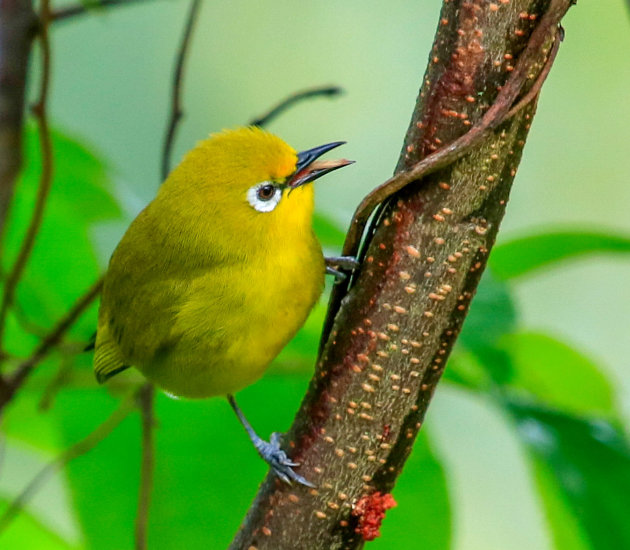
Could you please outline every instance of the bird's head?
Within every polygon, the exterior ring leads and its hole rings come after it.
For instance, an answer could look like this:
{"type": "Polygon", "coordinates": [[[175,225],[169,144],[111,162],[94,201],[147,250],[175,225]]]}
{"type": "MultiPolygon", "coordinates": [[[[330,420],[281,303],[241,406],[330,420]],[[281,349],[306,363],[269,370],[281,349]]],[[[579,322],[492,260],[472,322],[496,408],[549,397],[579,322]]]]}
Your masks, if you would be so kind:
{"type": "Polygon", "coordinates": [[[301,152],[297,152],[277,136],[256,127],[248,127],[220,132],[201,142],[189,153],[166,181],[162,190],[175,193],[185,200],[198,201],[197,209],[224,221],[227,216],[244,231],[273,229],[281,233],[303,230],[306,226],[310,229],[313,208],[313,189],[310,183],[329,172],[352,163],[346,159],[324,161],[318,160],[320,156],[345,142],[334,142],[301,152]]]}

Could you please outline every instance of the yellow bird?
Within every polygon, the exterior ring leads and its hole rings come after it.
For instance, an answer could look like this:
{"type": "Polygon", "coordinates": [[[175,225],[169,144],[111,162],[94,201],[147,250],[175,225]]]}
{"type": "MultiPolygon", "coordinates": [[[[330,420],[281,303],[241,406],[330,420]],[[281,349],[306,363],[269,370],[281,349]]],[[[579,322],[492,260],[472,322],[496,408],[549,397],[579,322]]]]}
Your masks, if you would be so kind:
{"type": "Polygon", "coordinates": [[[324,258],[321,247],[311,227],[315,193],[309,183],[332,170],[351,164],[351,160],[317,161],[320,156],[345,142],[334,142],[298,153],[278,137],[254,126],[218,133],[197,145],[169,175],[153,201],[134,220],[113,253],[104,281],[95,345],[94,368],[99,384],[132,365],[169,394],[187,398],[204,398],[225,394],[259,453],[282,480],[310,484],[292,469],[293,464],[281,449],[277,433],[267,442],[258,437],[236,404],[232,394],[258,379],[274,358],[299,329],[322,292],[325,270],[342,277],[338,269],[352,269],[355,265],[353,258],[324,258]]]}

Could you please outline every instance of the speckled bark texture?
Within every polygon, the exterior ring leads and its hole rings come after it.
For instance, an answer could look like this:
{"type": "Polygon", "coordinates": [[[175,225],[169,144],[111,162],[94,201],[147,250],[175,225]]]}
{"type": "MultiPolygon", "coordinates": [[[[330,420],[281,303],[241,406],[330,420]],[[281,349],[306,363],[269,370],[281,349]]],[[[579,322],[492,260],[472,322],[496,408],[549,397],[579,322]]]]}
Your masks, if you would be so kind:
{"type": "MultiPolygon", "coordinates": [[[[361,518],[351,512],[358,501],[377,492],[383,496],[390,492],[409,454],[431,398],[463,322],[503,216],[535,108],[535,101],[493,130],[468,155],[403,190],[382,209],[368,239],[361,268],[336,315],[307,394],[285,442],[291,458],[303,464],[298,471],[318,488],[290,487],[268,475],[231,547],[245,550],[266,549],[352,549],[362,547],[365,541],[357,528],[361,518]]],[[[511,74],[534,29],[549,11],[558,20],[571,4],[570,0],[469,0],[445,0],[427,70],[397,168],[401,172],[467,132],[488,109],[511,74]]],[[[524,93],[545,64],[555,28],[553,24],[529,71],[524,93]]]]}

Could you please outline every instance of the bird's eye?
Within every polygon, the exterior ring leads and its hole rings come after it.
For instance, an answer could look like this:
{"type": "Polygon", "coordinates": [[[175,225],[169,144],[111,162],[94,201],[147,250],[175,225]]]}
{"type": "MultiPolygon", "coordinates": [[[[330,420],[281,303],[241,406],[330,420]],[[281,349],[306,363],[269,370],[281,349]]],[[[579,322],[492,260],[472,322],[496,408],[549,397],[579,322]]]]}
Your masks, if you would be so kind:
{"type": "Polygon", "coordinates": [[[257,196],[259,200],[264,201],[268,201],[272,199],[275,193],[275,188],[272,184],[269,184],[258,187],[257,196]]]}
{"type": "Polygon", "coordinates": [[[282,190],[277,186],[267,181],[263,181],[250,188],[247,193],[247,199],[250,205],[256,210],[264,213],[273,211],[282,198],[282,190]]]}

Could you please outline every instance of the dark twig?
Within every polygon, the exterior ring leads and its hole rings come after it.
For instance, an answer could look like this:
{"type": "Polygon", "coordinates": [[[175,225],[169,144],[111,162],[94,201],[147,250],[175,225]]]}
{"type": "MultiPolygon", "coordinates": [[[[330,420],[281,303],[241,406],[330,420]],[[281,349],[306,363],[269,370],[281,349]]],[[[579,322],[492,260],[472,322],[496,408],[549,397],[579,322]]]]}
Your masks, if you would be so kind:
{"type": "Polygon", "coordinates": [[[0,518],[0,533],[6,529],[28,501],[49,478],[53,474],[64,467],[73,460],[87,453],[108,436],[136,407],[137,392],[134,393],[123,400],[115,411],[101,424],[85,438],[71,446],[43,468],[31,481],[16,499],[12,501],[10,505],[0,518]]]}
{"type": "Polygon", "coordinates": [[[334,97],[343,93],[343,88],[336,86],[327,86],[325,87],[319,87],[308,89],[294,93],[281,101],[267,112],[261,116],[250,121],[249,125],[262,127],[268,124],[290,107],[307,99],[311,99],[317,97],[334,97]]]}
{"type": "Polygon", "coordinates": [[[154,387],[152,383],[145,383],[138,392],[138,399],[142,422],[142,451],[141,474],[138,507],[136,520],[135,537],[136,550],[147,550],[147,533],[150,503],[153,484],[154,460],[154,439],[153,430],[155,421],[154,416],[154,387]]]}
{"type": "Polygon", "coordinates": [[[42,0],[40,7],[40,23],[39,36],[41,48],[42,64],[41,80],[38,101],[32,106],[32,111],[37,120],[39,131],[42,162],[42,168],[37,196],[32,216],[16,260],[7,277],[0,307],[0,346],[2,342],[7,313],[13,302],[17,285],[30,256],[41,224],[46,203],[52,183],[53,167],[53,158],[51,138],[47,120],[46,105],[48,96],[50,73],[50,44],[48,35],[49,15],[49,0],[42,0]]]}
{"type": "Polygon", "coordinates": [[[36,365],[44,359],[59,343],[67,331],[94,300],[100,292],[102,284],[102,279],[99,279],[83,294],[66,314],[43,340],[31,355],[21,363],[10,377],[0,394],[0,411],[11,398],[15,392],[25,381],[36,365]]]}
{"type": "Polygon", "coordinates": [[[54,22],[65,21],[75,18],[77,16],[96,14],[100,13],[107,7],[132,5],[141,1],[148,1],[146,0],[98,0],[100,1],[70,6],[54,10],[50,15],[50,21],[54,22]]]}
{"type": "Polygon", "coordinates": [[[162,156],[162,180],[166,179],[170,170],[170,160],[173,143],[177,126],[183,115],[183,111],[181,105],[181,88],[182,84],[184,67],[195,21],[196,21],[200,5],[200,0],[192,0],[178,53],[172,84],[172,91],[171,114],[165,137],[162,156]]]}
{"type": "Polygon", "coordinates": [[[32,42],[38,27],[38,19],[32,7],[32,0],[0,1],[0,241],[1,241],[14,191],[14,186],[22,163],[22,140],[26,82],[32,42]]]}

